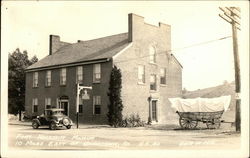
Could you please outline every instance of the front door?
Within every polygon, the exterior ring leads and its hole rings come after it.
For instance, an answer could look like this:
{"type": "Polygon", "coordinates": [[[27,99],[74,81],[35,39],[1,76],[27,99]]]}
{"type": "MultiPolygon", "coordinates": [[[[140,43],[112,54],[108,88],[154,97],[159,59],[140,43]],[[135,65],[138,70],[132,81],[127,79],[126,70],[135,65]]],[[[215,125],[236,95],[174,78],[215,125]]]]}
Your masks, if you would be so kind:
{"type": "Polygon", "coordinates": [[[157,121],[157,101],[156,100],[152,100],[152,121],[157,121]]]}
{"type": "Polygon", "coordinates": [[[68,101],[60,101],[59,107],[60,109],[64,109],[63,113],[66,115],[68,115],[68,101]]]}

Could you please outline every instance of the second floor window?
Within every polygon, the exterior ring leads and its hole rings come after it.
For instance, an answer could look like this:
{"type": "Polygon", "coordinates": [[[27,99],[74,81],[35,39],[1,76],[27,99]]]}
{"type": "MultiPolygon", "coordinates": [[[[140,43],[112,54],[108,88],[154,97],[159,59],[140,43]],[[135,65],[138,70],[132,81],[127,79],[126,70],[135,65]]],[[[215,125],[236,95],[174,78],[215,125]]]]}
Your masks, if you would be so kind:
{"type": "Polygon", "coordinates": [[[145,67],[143,65],[139,65],[138,68],[138,82],[141,83],[145,83],[145,67]]]}
{"type": "Polygon", "coordinates": [[[66,68],[62,68],[60,72],[60,85],[66,85],[66,68]]]}
{"type": "Polygon", "coordinates": [[[46,80],[45,85],[47,86],[51,86],[51,70],[47,70],[49,71],[46,71],[46,80]]]}
{"type": "Polygon", "coordinates": [[[156,63],[156,51],[154,47],[152,46],[150,46],[149,49],[150,64],[151,63],[156,63]]]}
{"type": "Polygon", "coordinates": [[[38,99],[37,98],[33,98],[32,103],[32,112],[34,113],[38,112],[38,99]]]}
{"type": "Polygon", "coordinates": [[[45,98],[45,109],[50,109],[51,107],[51,98],[45,98]]]}
{"type": "Polygon", "coordinates": [[[150,75],[150,90],[156,90],[156,75],[150,75]]]}
{"type": "Polygon", "coordinates": [[[93,70],[94,68],[93,73],[93,82],[98,82],[96,83],[100,82],[101,78],[101,64],[94,64],[94,66],[93,70]]]}
{"type": "Polygon", "coordinates": [[[161,68],[160,71],[160,84],[166,84],[166,68],[161,68]]]}
{"type": "Polygon", "coordinates": [[[76,72],[77,70],[76,75],[76,83],[82,84],[83,78],[83,67],[82,66],[78,66],[76,72]]]}
{"type": "Polygon", "coordinates": [[[34,72],[33,75],[33,87],[38,87],[38,72],[34,72]]]}

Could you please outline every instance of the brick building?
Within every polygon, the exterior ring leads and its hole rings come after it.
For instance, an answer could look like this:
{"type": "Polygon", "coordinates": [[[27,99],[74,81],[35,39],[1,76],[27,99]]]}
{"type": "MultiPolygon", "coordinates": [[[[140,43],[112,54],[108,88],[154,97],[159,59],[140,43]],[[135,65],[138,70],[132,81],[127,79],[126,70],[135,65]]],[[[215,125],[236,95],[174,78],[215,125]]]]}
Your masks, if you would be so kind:
{"type": "Polygon", "coordinates": [[[77,82],[85,86],[92,86],[93,90],[88,90],[89,100],[83,100],[80,96],[79,105],[79,121],[85,123],[107,123],[107,119],[106,115],[108,111],[107,106],[109,102],[107,95],[109,84],[110,73],[114,65],[121,69],[122,75],[122,100],[124,105],[123,116],[128,116],[131,114],[138,114],[146,122],[150,117],[153,122],[166,123],[172,120],[175,115],[171,108],[168,99],[170,97],[177,97],[181,96],[182,86],[182,67],[177,60],[168,50],[171,50],[171,26],[161,23],[157,26],[152,25],[145,23],[143,17],[133,14],[128,14],[128,33],[124,33],[87,41],[77,41],[77,43],[68,43],[60,41],[60,36],[50,35],[49,55],[32,65],[26,69],[26,92],[25,105],[26,113],[31,116],[42,114],[46,108],[55,107],[64,108],[67,115],[74,120],[76,116],[76,96],[77,82]]]}

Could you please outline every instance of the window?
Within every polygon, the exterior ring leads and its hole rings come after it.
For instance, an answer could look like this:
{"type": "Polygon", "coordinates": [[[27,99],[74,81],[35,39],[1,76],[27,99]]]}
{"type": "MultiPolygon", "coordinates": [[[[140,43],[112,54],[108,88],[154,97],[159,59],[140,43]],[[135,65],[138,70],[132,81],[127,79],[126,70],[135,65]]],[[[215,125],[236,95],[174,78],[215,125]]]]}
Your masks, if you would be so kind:
{"type": "Polygon", "coordinates": [[[145,83],[145,67],[141,65],[139,65],[138,68],[138,82],[141,83],[145,83]]]}
{"type": "Polygon", "coordinates": [[[47,70],[49,71],[46,71],[46,80],[45,85],[47,86],[51,86],[51,70],[47,70]]]}
{"type": "Polygon", "coordinates": [[[150,64],[151,63],[156,63],[156,52],[154,47],[152,46],[150,46],[149,49],[150,64]]]}
{"type": "Polygon", "coordinates": [[[79,96],[79,113],[83,113],[83,101],[79,96]]]}
{"type": "Polygon", "coordinates": [[[101,65],[100,64],[96,64],[94,65],[93,76],[93,82],[100,82],[101,78],[101,65]]]}
{"type": "Polygon", "coordinates": [[[38,72],[34,72],[33,75],[33,87],[38,87],[38,72]]]}
{"type": "Polygon", "coordinates": [[[96,114],[101,114],[101,96],[93,96],[93,113],[96,114]]]}
{"type": "Polygon", "coordinates": [[[82,66],[78,66],[76,72],[77,70],[76,75],[76,83],[82,84],[83,78],[83,67],[82,66]]]}
{"type": "Polygon", "coordinates": [[[60,72],[60,85],[66,85],[66,68],[62,68],[60,72]]]}
{"type": "Polygon", "coordinates": [[[79,106],[79,113],[83,113],[83,105],[81,103],[79,106]]]}
{"type": "Polygon", "coordinates": [[[151,75],[150,78],[150,90],[156,90],[156,75],[151,75]]]}
{"type": "Polygon", "coordinates": [[[50,109],[51,107],[51,98],[45,98],[45,109],[50,109]]]}
{"type": "Polygon", "coordinates": [[[33,108],[32,109],[33,114],[34,113],[38,112],[38,99],[37,98],[33,98],[32,103],[33,108]]]}
{"type": "Polygon", "coordinates": [[[166,84],[166,68],[161,68],[160,71],[160,84],[166,84]]]}

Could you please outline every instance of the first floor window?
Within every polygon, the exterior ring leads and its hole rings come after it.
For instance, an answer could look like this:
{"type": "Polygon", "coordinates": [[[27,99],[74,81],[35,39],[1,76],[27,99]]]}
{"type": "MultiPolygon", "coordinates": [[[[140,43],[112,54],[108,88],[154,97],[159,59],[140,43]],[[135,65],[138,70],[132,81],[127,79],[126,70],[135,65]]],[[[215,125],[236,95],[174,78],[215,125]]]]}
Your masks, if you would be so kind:
{"type": "Polygon", "coordinates": [[[32,106],[32,112],[34,113],[38,112],[38,99],[37,98],[33,98],[32,103],[33,108],[32,106]]]}
{"type": "Polygon", "coordinates": [[[79,106],[79,113],[83,113],[83,105],[81,103],[79,106]]]}
{"type": "Polygon", "coordinates": [[[101,64],[94,64],[93,73],[93,82],[100,82],[101,78],[101,64]]]}
{"type": "Polygon", "coordinates": [[[145,83],[145,67],[143,65],[139,65],[138,68],[138,82],[141,83],[145,83]]]}
{"type": "Polygon", "coordinates": [[[101,114],[101,96],[93,96],[93,106],[94,114],[101,114]]]}
{"type": "Polygon", "coordinates": [[[45,98],[45,109],[50,109],[51,107],[51,98],[45,98]]]}
{"type": "Polygon", "coordinates": [[[33,75],[33,87],[38,87],[38,72],[34,72],[33,75]]]}
{"type": "Polygon", "coordinates": [[[161,68],[160,71],[160,84],[166,84],[166,68],[161,68]]]}
{"type": "Polygon", "coordinates": [[[156,90],[156,75],[150,75],[150,90],[156,90]]]}
{"type": "Polygon", "coordinates": [[[79,113],[83,113],[83,101],[80,97],[79,100],[79,113]]]}

